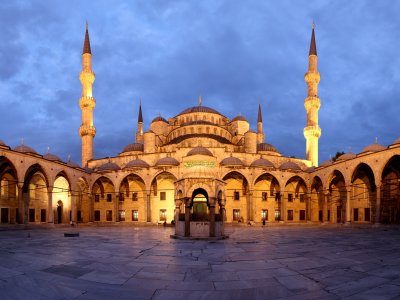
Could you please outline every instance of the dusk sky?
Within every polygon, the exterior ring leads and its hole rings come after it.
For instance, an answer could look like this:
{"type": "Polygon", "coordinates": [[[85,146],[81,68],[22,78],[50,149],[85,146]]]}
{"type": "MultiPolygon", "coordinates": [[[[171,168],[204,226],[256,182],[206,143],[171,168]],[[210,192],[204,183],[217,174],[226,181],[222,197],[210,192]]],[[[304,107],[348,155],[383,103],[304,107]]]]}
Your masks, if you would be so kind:
{"type": "Polygon", "coordinates": [[[28,1],[2,0],[0,6],[0,139],[13,148],[21,144],[21,140],[41,154],[45,154],[48,149],[66,161],[70,154],[72,160],[80,163],[81,140],[77,131],[82,122],[79,101],[82,92],[79,77],[86,19],[89,24],[93,69],[96,75],[93,92],[97,105],[94,111],[94,124],[97,130],[94,151],[95,158],[118,155],[126,145],[134,141],[139,103],[141,97],[145,130],[149,129],[151,120],[159,114],[167,119],[175,116],[188,107],[197,105],[198,96],[202,95],[204,106],[212,107],[230,119],[240,114],[249,120],[252,130],[256,129],[258,102],[262,107],[264,132],[267,142],[273,145],[284,155],[305,158],[305,140],[302,132],[307,120],[303,102],[308,92],[303,78],[307,68],[312,21],[315,22],[316,39],[320,73],[319,96],[321,100],[319,119],[322,135],[319,141],[320,162],[327,160],[338,151],[359,153],[366,146],[375,142],[388,146],[400,135],[400,1],[391,0],[281,1],[223,1],[213,0],[191,1],[81,1],[28,1]]]}

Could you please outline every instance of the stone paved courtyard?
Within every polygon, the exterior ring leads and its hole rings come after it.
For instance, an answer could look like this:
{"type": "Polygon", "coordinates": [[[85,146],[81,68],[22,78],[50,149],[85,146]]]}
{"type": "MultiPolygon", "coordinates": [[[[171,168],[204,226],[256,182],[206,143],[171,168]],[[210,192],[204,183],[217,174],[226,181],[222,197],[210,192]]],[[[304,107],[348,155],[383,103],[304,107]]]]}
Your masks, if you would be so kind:
{"type": "Polygon", "coordinates": [[[222,241],[186,241],[170,239],[174,228],[152,227],[114,227],[80,227],[80,237],[63,237],[68,228],[0,231],[0,299],[204,299],[359,299],[400,299],[400,227],[291,226],[259,227],[226,227],[230,238],[222,241]]]}

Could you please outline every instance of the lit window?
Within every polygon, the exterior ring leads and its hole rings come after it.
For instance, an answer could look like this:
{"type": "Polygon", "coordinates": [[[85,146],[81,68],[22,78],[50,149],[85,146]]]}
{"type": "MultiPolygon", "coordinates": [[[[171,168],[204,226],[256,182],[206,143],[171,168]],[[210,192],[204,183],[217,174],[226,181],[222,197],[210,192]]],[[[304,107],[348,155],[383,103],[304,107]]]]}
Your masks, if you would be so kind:
{"type": "Polygon", "coordinates": [[[125,221],[125,210],[119,210],[118,215],[119,221],[125,221]]]}
{"type": "Polygon", "coordinates": [[[166,209],[160,209],[160,215],[159,217],[160,221],[166,221],[167,217],[166,213],[166,209]]]}
{"type": "Polygon", "coordinates": [[[233,221],[239,221],[240,219],[240,209],[233,209],[233,221]]]}
{"type": "Polygon", "coordinates": [[[262,210],[261,215],[262,220],[266,220],[267,222],[268,218],[268,210],[262,210]]]}
{"type": "Polygon", "coordinates": [[[281,217],[281,213],[280,210],[275,210],[275,221],[280,221],[281,217]]]}
{"type": "Polygon", "coordinates": [[[132,210],[132,221],[138,221],[138,210],[132,210]]]}

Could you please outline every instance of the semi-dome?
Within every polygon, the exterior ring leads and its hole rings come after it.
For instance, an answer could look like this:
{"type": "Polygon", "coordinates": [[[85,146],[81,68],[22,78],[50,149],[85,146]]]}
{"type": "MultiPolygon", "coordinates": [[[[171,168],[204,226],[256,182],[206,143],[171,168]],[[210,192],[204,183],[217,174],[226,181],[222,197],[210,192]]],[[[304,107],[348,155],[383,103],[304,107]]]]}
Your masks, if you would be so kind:
{"type": "Polygon", "coordinates": [[[233,157],[228,157],[224,159],[220,162],[221,165],[226,166],[244,166],[244,164],[239,158],[233,157]]]}
{"type": "Polygon", "coordinates": [[[291,161],[287,161],[289,162],[285,162],[281,164],[279,168],[282,170],[288,170],[301,171],[301,167],[297,164],[291,161]]]}
{"type": "Polygon", "coordinates": [[[160,159],[156,162],[155,166],[175,166],[179,165],[179,161],[174,158],[170,157],[165,157],[160,159]]]}
{"type": "Polygon", "coordinates": [[[68,166],[74,168],[80,168],[80,166],[76,163],[70,160],[65,164],[68,166]]]}
{"type": "Polygon", "coordinates": [[[130,161],[125,165],[124,169],[129,168],[146,168],[150,167],[148,163],[140,159],[135,159],[130,161]]]}
{"type": "Polygon", "coordinates": [[[333,162],[330,158],[329,160],[327,160],[323,162],[318,166],[322,167],[326,167],[329,166],[333,164],[333,162]]]}
{"type": "Polygon", "coordinates": [[[161,116],[157,116],[157,117],[153,119],[151,123],[155,122],[160,121],[167,123],[169,122],[164,118],[161,116]]]}
{"type": "Polygon", "coordinates": [[[32,148],[28,146],[24,145],[21,145],[16,147],[12,150],[23,153],[28,153],[37,154],[37,152],[32,148]]]}
{"type": "Polygon", "coordinates": [[[191,107],[184,110],[180,113],[177,115],[181,115],[184,114],[200,112],[211,113],[222,115],[217,111],[209,107],[205,106],[193,106],[195,107],[191,107]]]}
{"type": "Polygon", "coordinates": [[[254,167],[267,168],[273,168],[275,167],[273,163],[270,161],[266,159],[262,158],[256,160],[251,163],[250,167],[254,167]]]}
{"type": "Polygon", "coordinates": [[[235,117],[231,120],[231,122],[238,121],[244,121],[248,122],[246,118],[244,116],[240,115],[239,115],[235,117]]]}
{"type": "Polygon", "coordinates": [[[213,156],[213,155],[209,149],[199,146],[192,149],[187,153],[187,156],[198,155],[213,156]]]}
{"type": "Polygon", "coordinates": [[[376,143],[372,144],[371,144],[366,147],[362,150],[362,153],[372,152],[376,152],[381,151],[386,149],[386,147],[380,144],[376,143]]]}
{"type": "Polygon", "coordinates": [[[279,152],[273,145],[266,143],[259,143],[261,144],[257,144],[257,151],[266,151],[279,153],[279,152]]]}
{"type": "Polygon", "coordinates": [[[143,152],[144,150],[144,145],[140,143],[134,143],[130,144],[124,147],[123,151],[122,152],[122,153],[126,152],[137,151],[143,152]]]}
{"type": "Polygon", "coordinates": [[[343,154],[338,157],[337,160],[337,161],[344,160],[348,160],[352,159],[356,157],[356,154],[352,153],[353,152],[350,152],[343,154]]]}
{"type": "Polygon", "coordinates": [[[51,161],[57,161],[61,162],[62,161],[58,156],[51,153],[45,153],[47,154],[43,155],[43,158],[48,160],[51,161]]]}
{"type": "Polygon", "coordinates": [[[106,163],[105,163],[97,168],[98,171],[115,171],[120,170],[120,167],[116,164],[112,162],[108,162],[106,163]]]}

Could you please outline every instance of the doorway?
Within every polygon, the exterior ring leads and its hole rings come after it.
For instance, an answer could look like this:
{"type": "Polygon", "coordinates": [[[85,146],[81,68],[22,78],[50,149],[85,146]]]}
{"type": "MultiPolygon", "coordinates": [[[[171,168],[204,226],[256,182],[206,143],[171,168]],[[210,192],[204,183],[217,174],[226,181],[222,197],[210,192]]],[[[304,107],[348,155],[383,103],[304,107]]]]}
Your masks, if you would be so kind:
{"type": "Polygon", "coordinates": [[[63,203],[60,199],[57,203],[58,204],[57,209],[57,223],[60,224],[62,223],[63,206],[63,203]]]}

